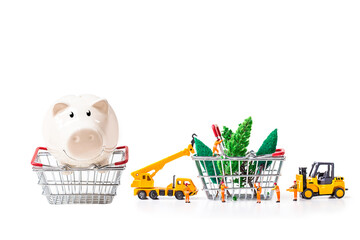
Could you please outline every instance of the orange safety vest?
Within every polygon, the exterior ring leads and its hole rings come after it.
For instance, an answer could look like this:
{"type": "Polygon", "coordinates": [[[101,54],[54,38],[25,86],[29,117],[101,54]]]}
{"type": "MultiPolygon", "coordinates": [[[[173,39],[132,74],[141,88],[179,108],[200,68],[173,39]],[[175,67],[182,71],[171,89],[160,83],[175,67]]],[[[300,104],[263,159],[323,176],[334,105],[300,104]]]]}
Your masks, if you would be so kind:
{"type": "Polygon", "coordinates": [[[213,149],[217,149],[217,146],[224,140],[218,140],[216,141],[215,142],[213,148],[213,149]]]}
{"type": "Polygon", "coordinates": [[[279,186],[277,185],[272,189],[275,190],[276,192],[280,192],[279,186]]]}
{"type": "Polygon", "coordinates": [[[221,184],[221,192],[225,192],[225,188],[229,188],[228,187],[224,185],[226,184],[221,184]]]}
{"type": "Polygon", "coordinates": [[[257,194],[260,195],[262,191],[262,189],[259,185],[259,187],[257,187],[257,194]]]}

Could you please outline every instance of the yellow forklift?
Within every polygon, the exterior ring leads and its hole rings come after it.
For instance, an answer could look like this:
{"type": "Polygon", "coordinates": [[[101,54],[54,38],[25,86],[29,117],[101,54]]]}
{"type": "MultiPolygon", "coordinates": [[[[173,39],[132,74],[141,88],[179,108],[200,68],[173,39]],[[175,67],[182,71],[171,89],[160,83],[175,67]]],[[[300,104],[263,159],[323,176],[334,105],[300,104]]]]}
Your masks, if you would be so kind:
{"type": "Polygon", "coordinates": [[[162,169],[166,164],[183,156],[189,156],[194,153],[194,150],[192,144],[189,144],[187,148],[175,154],[161,160],[131,173],[134,179],[130,187],[135,187],[134,191],[134,195],[137,195],[139,199],[144,200],[148,196],[152,199],[158,199],[158,196],[175,196],[176,199],[180,200],[184,199],[186,184],[190,192],[189,195],[191,196],[196,195],[198,191],[192,180],[188,178],[177,178],[176,180],[174,175],[173,178],[173,182],[166,187],[154,187],[154,177],[158,171],[162,169]]]}
{"type": "Polygon", "coordinates": [[[301,197],[306,199],[310,199],[314,196],[326,195],[330,195],[338,198],[342,198],[345,194],[345,183],[343,177],[334,177],[334,163],[326,162],[313,162],[308,178],[307,175],[307,167],[299,168],[299,172],[296,176],[297,191],[301,193],[301,197]]]}

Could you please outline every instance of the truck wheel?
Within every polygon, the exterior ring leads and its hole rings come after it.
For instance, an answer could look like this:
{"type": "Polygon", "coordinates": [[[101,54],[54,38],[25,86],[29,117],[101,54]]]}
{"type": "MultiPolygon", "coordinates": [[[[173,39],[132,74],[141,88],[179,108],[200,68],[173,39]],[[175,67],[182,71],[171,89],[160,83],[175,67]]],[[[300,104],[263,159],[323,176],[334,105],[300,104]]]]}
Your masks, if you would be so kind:
{"type": "Polygon", "coordinates": [[[179,191],[175,192],[175,198],[179,200],[183,200],[184,198],[184,193],[182,191],[179,191]]]}
{"type": "Polygon", "coordinates": [[[311,199],[313,196],[313,191],[312,190],[307,188],[307,189],[304,190],[302,194],[302,197],[306,199],[311,199]]]}
{"type": "Polygon", "coordinates": [[[154,190],[152,190],[151,192],[150,190],[149,197],[154,200],[157,199],[158,199],[158,195],[156,191],[154,190]]]}
{"type": "Polygon", "coordinates": [[[142,200],[146,199],[146,195],[147,196],[145,191],[141,190],[143,191],[139,191],[138,194],[138,198],[142,200]]]}
{"type": "Polygon", "coordinates": [[[337,188],[334,192],[334,196],[339,199],[343,197],[345,194],[344,190],[341,188],[337,188]]]}

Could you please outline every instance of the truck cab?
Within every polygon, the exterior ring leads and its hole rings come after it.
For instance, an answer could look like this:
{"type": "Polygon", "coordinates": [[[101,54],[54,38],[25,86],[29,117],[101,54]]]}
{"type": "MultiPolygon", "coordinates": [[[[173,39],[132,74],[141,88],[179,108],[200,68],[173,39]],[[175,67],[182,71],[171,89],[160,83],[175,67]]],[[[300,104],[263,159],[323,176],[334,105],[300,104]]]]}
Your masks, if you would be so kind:
{"type": "MultiPolygon", "coordinates": [[[[188,178],[176,178],[176,180],[174,175],[173,179],[173,183],[168,185],[167,188],[168,192],[170,189],[173,190],[176,194],[176,192],[180,192],[183,193],[182,196],[179,196],[180,199],[182,199],[185,193],[184,192],[187,183],[190,192],[190,196],[195,195],[198,191],[192,180],[188,178]]],[[[178,198],[177,196],[174,197],[178,198]]]]}

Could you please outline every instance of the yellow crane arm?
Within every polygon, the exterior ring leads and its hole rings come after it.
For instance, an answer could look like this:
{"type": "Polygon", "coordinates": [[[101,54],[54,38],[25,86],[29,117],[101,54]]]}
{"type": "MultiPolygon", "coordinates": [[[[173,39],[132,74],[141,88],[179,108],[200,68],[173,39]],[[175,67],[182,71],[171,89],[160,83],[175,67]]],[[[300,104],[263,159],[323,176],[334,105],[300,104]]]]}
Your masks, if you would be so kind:
{"type": "Polygon", "coordinates": [[[149,165],[145,167],[131,173],[131,175],[135,178],[133,179],[138,179],[140,176],[140,174],[147,173],[153,171],[150,176],[152,179],[156,174],[157,172],[163,168],[166,164],[183,156],[190,156],[191,153],[195,153],[191,144],[189,144],[189,146],[183,150],[175,154],[165,158],[159,161],[149,165]]]}

